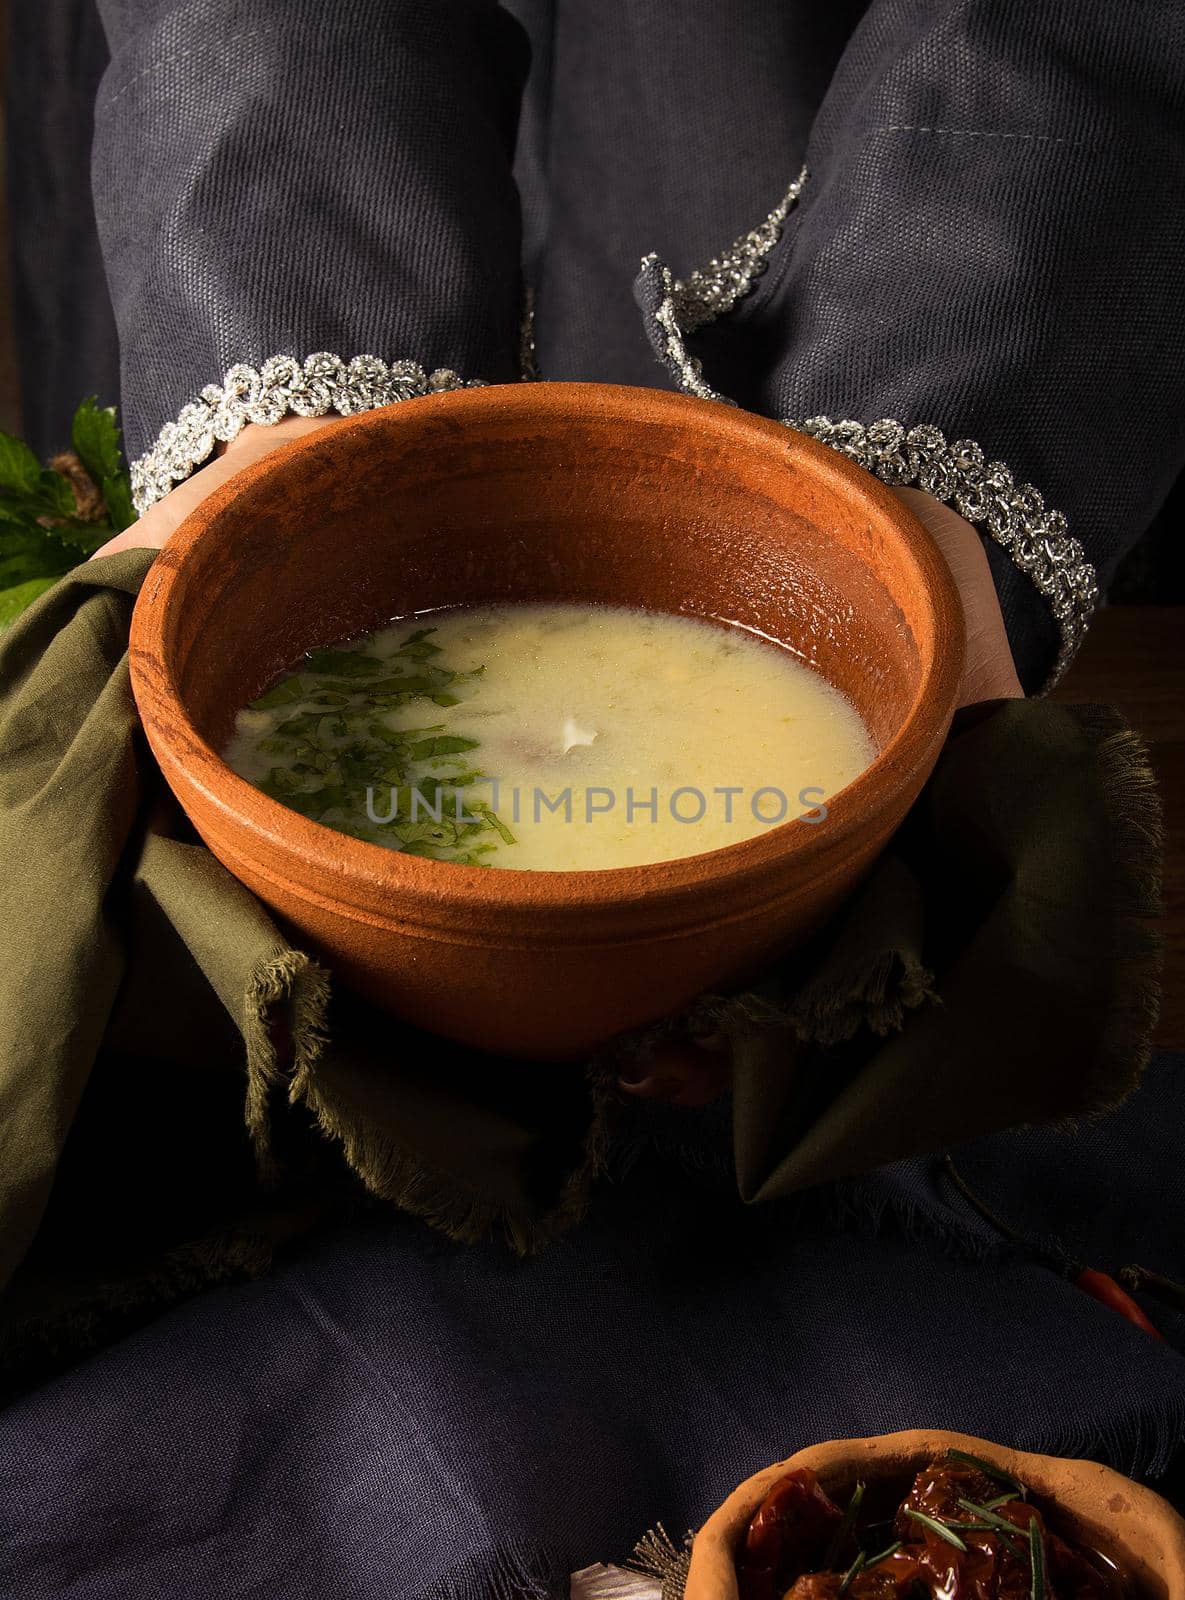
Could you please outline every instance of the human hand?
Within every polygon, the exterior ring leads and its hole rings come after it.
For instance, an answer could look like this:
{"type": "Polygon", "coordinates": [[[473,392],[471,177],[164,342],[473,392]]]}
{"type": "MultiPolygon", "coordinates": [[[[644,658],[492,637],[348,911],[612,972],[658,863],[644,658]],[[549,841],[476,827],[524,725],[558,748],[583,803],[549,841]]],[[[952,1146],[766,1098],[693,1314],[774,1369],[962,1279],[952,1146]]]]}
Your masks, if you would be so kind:
{"type": "Polygon", "coordinates": [[[704,1106],[717,1098],[730,1086],[732,1071],[730,1047],[726,1038],[717,1033],[687,1038],[676,1038],[660,1041],[643,1057],[618,1074],[618,1087],[622,1093],[634,1098],[655,1099],[686,1107],[704,1106]]]}
{"type": "MultiPolygon", "coordinates": [[[[987,699],[1022,697],[988,563],[979,533],[959,515],[923,491],[902,488],[894,491],[929,531],[949,565],[963,603],[966,622],[967,657],[960,699],[965,706],[987,699]]],[[[182,520],[210,494],[247,465],[336,419],[287,417],[274,426],[248,425],[210,462],[147,511],[143,517],[109,541],[90,559],[128,548],[162,548],[182,520]]],[[[732,1074],[727,1041],[711,1038],[663,1041],[633,1074],[618,1079],[622,1092],[633,1097],[659,1099],[686,1106],[705,1105],[725,1090],[732,1074]]]]}
{"type": "Polygon", "coordinates": [[[221,446],[215,458],[177,486],[136,521],[97,550],[90,560],[131,548],[162,548],[184,519],[214,491],[248,465],[291,442],[336,420],[334,416],[311,418],[290,416],[269,427],[248,423],[230,443],[221,446]]]}
{"type": "Polygon", "coordinates": [[[1024,697],[1017,675],[983,541],[976,529],[949,507],[921,490],[899,487],[893,491],[926,528],[946,559],[962,601],[966,626],[966,658],[959,704],[965,706],[989,700],[1024,697]]]}
{"type": "MultiPolygon", "coordinates": [[[[916,489],[902,488],[894,491],[931,534],[948,564],[962,599],[966,625],[966,661],[960,695],[961,706],[994,699],[1023,697],[982,539],[971,524],[933,497],[916,489]]],[[[630,1097],[660,1100],[687,1107],[704,1105],[725,1091],[731,1080],[731,1062],[727,1042],[715,1036],[702,1039],[671,1039],[660,1044],[632,1074],[619,1077],[619,1090],[630,1097]]]]}

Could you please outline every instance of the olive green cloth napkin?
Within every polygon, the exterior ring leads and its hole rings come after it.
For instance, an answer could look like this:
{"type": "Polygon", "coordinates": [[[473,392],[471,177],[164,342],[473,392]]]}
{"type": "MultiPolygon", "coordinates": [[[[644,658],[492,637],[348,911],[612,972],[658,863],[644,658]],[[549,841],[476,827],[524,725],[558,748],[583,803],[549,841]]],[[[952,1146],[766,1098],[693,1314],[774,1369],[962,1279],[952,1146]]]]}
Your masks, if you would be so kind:
{"type": "Polygon", "coordinates": [[[713,1027],[733,1038],[735,1158],[742,1197],[753,1203],[1005,1126],[1078,1116],[1112,1105],[1136,1083],[1155,1014],[1158,805],[1142,747],[1113,710],[1014,701],[965,715],[921,801],[855,899],[816,943],[749,995],[707,997],[691,1012],[580,1068],[493,1060],[398,1024],[344,991],[286,936],[190,831],[146,750],[130,691],[126,650],[130,613],[152,553],[132,550],[79,568],[39,601],[0,641],[0,1286],[0,1367],[27,1374],[211,1282],[265,1271],[278,1245],[361,1204],[394,1203],[464,1241],[501,1231],[516,1250],[532,1250],[578,1218],[610,1148],[615,1118],[630,1119],[611,1089],[619,1059],[680,1028],[713,1027]]]}

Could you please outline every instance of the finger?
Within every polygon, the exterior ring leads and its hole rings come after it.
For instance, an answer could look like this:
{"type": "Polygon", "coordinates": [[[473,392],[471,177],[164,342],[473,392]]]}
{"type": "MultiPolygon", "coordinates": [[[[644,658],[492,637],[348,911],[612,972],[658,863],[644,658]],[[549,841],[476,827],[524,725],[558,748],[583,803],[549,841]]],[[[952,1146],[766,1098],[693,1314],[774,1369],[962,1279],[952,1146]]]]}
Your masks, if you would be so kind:
{"type": "Polygon", "coordinates": [[[94,553],[90,560],[132,548],[162,548],[185,518],[212,493],[250,464],[336,419],[292,417],[272,427],[248,426],[225,448],[223,453],[179,485],[142,515],[135,523],[115,536],[94,553]]]}
{"type": "Polygon", "coordinates": [[[995,585],[983,542],[976,530],[956,512],[923,491],[900,487],[894,491],[925,527],[938,546],[952,574],[963,605],[966,627],[966,660],[960,700],[964,706],[991,699],[1024,697],[1017,675],[995,585]]]}
{"type": "Polygon", "coordinates": [[[651,1054],[631,1072],[623,1073],[618,1080],[622,1092],[634,1098],[658,1100],[686,1107],[705,1106],[726,1091],[731,1081],[732,1066],[726,1043],[722,1041],[692,1041],[674,1040],[658,1044],[651,1054]]]}

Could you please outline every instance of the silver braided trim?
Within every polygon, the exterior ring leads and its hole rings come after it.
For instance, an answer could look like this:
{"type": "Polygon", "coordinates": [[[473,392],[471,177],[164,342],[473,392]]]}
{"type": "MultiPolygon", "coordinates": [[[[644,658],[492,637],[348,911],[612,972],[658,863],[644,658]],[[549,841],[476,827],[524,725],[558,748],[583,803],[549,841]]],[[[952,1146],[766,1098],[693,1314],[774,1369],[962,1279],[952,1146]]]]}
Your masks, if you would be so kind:
{"type": "Polygon", "coordinates": [[[345,417],[419,396],[480,385],[483,380],[464,380],[449,368],[429,372],[412,360],[387,363],[375,355],[359,355],[347,362],[333,353],[317,352],[302,361],[290,355],[273,355],[258,369],[242,363],[229,368],[220,384],[206,385],[197,400],[183,407],[176,421],[165,424],[152,447],[131,465],[132,498],[136,511],[141,515],[210,457],[217,443],[233,440],[247,422],[271,426],[288,414],[315,418],[335,412],[345,417]]]}
{"type": "Polygon", "coordinates": [[[888,484],[916,487],[954,508],[965,519],[988,534],[1031,581],[1050,606],[1061,633],[1061,648],[1043,692],[1050,690],[1062,677],[1082,642],[1100,597],[1097,576],[1079,541],[1068,535],[1064,514],[1046,508],[1041,494],[1030,484],[1017,484],[1010,469],[1001,462],[987,460],[980,444],[968,439],[949,444],[939,428],[926,424],[909,428],[890,418],[868,424],[817,416],[801,420],[783,419],[786,426],[807,434],[844,454],[888,484]]]}
{"type": "Polygon", "coordinates": [[[519,376],[521,381],[538,381],[541,376],[538,365],[535,332],[536,304],[536,293],[534,287],[528,284],[523,290],[519,345],[519,376]]]}
{"type": "Polygon", "coordinates": [[[642,270],[653,266],[659,273],[664,293],[654,317],[664,332],[666,358],[685,393],[734,404],[703,381],[701,362],[688,353],[685,336],[722,316],[752,289],[758,277],[766,270],[769,256],[780,237],[785,219],[810,176],[805,165],[766,219],[734,242],[722,255],[680,281],[654,252],[643,257],[642,270]]]}
{"type": "Polygon", "coordinates": [[[733,403],[710,387],[702,378],[702,363],[688,352],[674,300],[675,281],[670,269],[653,253],[642,258],[642,268],[654,267],[658,272],[664,292],[655,314],[655,319],[663,331],[665,345],[664,358],[683,391],[701,398],[733,403]]]}
{"type": "Polygon", "coordinates": [[[808,171],[805,165],[767,218],[754,229],[740,236],[721,256],[710,261],[706,267],[692,272],[685,280],[672,280],[671,293],[676,318],[683,332],[691,333],[727,312],[752,289],[757,278],[766,270],[769,256],[780,237],[785,219],[799,197],[808,178],[808,171]]]}

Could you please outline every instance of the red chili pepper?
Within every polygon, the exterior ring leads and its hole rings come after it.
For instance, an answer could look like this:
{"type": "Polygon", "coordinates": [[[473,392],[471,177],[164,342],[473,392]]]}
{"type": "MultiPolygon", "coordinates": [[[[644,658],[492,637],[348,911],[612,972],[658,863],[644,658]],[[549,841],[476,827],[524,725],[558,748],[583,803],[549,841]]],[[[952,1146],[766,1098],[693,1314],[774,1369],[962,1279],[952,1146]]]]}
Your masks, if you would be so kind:
{"type": "Polygon", "coordinates": [[[1096,1269],[1087,1268],[1080,1271],[1073,1280],[1076,1286],[1091,1297],[1113,1310],[1146,1333],[1163,1342],[1164,1337],[1133,1298],[1109,1275],[1096,1269]]]}
{"type": "Polygon", "coordinates": [[[1069,1278],[1079,1289],[1120,1315],[1142,1331],[1165,1343],[1164,1336],[1145,1314],[1137,1303],[1112,1276],[1098,1269],[1086,1268],[1071,1260],[1058,1257],[1037,1246],[1025,1235],[1006,1222],[983,1201],[960,1174],[950,1156],[942,1157],[943,1167],[951,1181],[971,1207],[1001,1235],[1027,1251],[1032,1257],[1069,1278]]]}

